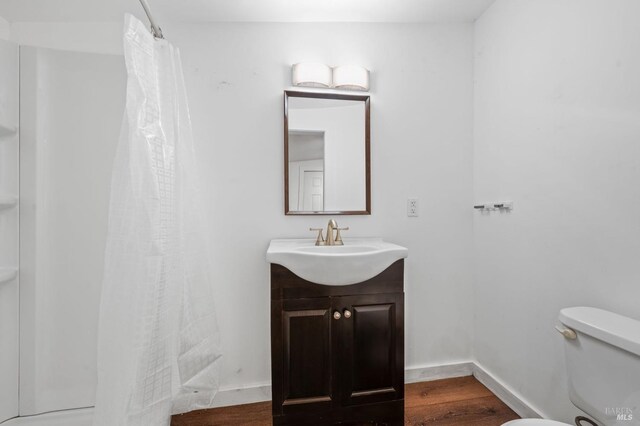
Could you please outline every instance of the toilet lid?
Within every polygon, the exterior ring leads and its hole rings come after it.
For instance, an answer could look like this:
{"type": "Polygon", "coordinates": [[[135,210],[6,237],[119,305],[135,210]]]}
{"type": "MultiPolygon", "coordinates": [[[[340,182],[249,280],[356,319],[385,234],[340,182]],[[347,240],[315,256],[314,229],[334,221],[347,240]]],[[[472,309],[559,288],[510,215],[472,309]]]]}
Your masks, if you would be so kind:
{"type": "Polygon", "coordinates": [[[516,420],[505,423],[503,426],[570,426],[572,425],[551,420],[541,419],[519,419],[521,420],[516,420]]]}

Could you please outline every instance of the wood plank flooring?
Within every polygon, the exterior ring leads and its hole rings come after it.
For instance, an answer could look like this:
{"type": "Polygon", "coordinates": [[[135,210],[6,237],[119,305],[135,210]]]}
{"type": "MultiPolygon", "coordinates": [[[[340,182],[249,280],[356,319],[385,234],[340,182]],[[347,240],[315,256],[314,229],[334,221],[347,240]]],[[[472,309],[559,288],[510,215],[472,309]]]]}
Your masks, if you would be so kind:
{"type": "MultiPolygon", "coordinates": [[[[405,425],[412,426],[456,425],[461,426],[499,426],[508,421],[520,418],[484,386],[473,377],[466,377],[409,384],[405,386],[405,425]]],[[[197,411],[173,417],[171,426],[216,426],[231,425],[254,426],[271,426],[271,402],[257,403],[197,411]]]]}

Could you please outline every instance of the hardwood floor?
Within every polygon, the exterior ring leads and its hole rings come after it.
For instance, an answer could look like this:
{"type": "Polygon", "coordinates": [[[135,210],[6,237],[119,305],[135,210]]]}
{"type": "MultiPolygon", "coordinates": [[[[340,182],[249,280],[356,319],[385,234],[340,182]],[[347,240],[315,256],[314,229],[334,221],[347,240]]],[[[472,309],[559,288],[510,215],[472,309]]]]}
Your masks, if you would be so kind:
{"type": "MultiPolygon", "coordinates": [[[[418,383],[405,385],[405,425],[410,426],[454,425],[463,426],[499,426],[508,421],[519,418],[515,413],[472,376],[466,377],[418,383]]],[[[271,402],[263,402],[251,404],[197,411],[173,417],[171,426],[215,426],[230,425],[263,426],[271,425],[271,402]]]]}
{"type": "Polygon", "coordinates": [[[508,407],[484,386],[473,377],[466,377],[405,385],[405,425],[417,426],[428,425],[451,425],[498,426],[510,420],[516,419],[520,417],[508,407]]]}

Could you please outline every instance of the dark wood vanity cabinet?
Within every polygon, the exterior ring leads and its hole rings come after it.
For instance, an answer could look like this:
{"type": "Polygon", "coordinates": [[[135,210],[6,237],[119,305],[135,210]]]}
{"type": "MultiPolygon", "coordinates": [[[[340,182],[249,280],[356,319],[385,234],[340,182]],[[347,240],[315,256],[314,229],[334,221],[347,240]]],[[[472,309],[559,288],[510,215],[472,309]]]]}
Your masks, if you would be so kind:
{"type": "Polygon", "coordinates": [[[327,286],[315,284],[300,278],[281,265],[271,264],[271,326],[273,425],[329,425],[338,424],[359,425],[364,424],[403,425],[404,371],[404,307],[403,276],[404,260],[399,260],[375,277],[362,283],[345,286],[327,286]]]}

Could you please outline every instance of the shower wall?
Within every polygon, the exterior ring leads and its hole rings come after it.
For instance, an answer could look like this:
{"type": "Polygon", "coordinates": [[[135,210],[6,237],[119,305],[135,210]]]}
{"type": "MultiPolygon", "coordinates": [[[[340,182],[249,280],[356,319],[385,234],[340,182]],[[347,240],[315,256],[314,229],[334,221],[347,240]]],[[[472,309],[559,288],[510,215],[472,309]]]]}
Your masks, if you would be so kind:
{"type": "Polygon", "coordinates": [[[21,248],[20,365],[20,412],[21,416],[93,405],[95,395],[97,324],[107,222],[111,168],[124,108],[125,84],[125,70],[122,56],[66,52],[40,48],[22,47],[21,52],[20,87],[21,133],[21,208],[20,212],[21,248]]]}
{"type": "Polygon", "coordinates": [[[0,422],[17,415],[18,411],[18,303],[19,285],[17,276],[18,254],[18,208],[17,203],[18,189],[18,77],[18,46],[12,43],[0,40],[0,422]]]}

